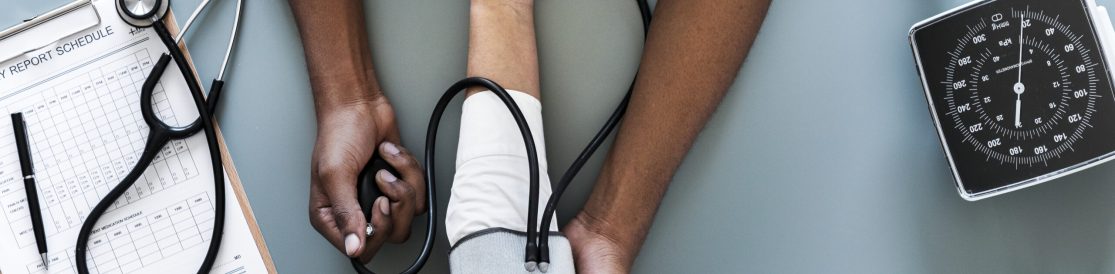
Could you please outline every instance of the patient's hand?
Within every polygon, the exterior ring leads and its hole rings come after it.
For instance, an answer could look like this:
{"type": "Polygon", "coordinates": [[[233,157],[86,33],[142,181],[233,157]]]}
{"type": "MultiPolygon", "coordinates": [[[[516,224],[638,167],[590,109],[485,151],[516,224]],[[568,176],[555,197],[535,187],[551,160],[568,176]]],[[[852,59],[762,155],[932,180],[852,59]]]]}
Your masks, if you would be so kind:
{"type": "Polygon", "coordinates": [[[424,196],[424,179],[421,167],[407,151],[398,145],[399,137],[392,106],[382,94],[366,102],[359,102],[322,109],[319,105],[318,118],[318,133],[311,163],[311,178],[309,208],[310,222],[319,233],[337,248],[350,257],[359,257],[366,261],[370,259],[384,242],[400,243],[409,237],[411,219],[425,211],[424,196]],[[385,195],[374,202],[371,221],[375,230],[373,237],[365,238],[368,217],[364,215],[357,200],[356,185],[358,174],[371,158],[377,144],[383,158],[402,174],[377,173],[376,178],[378,185],[385,195]]]}

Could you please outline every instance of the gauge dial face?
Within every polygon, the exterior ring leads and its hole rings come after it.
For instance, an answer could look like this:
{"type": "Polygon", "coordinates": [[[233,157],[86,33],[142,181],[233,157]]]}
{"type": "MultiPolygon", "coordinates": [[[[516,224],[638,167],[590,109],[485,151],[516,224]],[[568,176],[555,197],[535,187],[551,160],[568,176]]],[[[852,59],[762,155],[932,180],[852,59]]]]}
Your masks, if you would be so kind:
{"type": "Polygon", "coordinates": [[[999,0],[989,1],[956,12],[914,30],[912,38],[930,103],[955,174],[963,190],[974,194],[1025,183],[1083,167],[1113,151],[1112,100],[1109,75],[1085,3],[1081,1],[999,0]]]}
{"type": "Polygon", "coordinates": [[[1071,148],[1073,144],[1081,138],[1095,112],[1094,102],[1101,97],[1091,85],[1098,81],[1098,77],[1091,68],[1101,65],[1072,30],[1052,15],[1039,11],[1014,7],[1006,13],[997,13],[977,24],[957,42],[957,47],[951,51],[944,84],[947,114],[954,122],[954,128],[962,134],[970,145],[997,161],[1018,166],[1041,164],[1071,148]]]}

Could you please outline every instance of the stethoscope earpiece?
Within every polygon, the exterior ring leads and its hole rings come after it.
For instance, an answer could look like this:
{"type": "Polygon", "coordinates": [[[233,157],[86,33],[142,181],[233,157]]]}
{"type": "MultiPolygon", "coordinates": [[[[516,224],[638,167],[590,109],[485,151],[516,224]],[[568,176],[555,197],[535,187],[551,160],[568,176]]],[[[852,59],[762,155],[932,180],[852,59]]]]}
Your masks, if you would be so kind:
{"type": "Polygon", "coordinates": [[[152,25],[155,21],[159,20],[165,16],[169,9],[169,1],[165,0],[118,0],[116,6],[118,12],[121,18],[130,25],[137,27],[147,27],[152,25]]]}

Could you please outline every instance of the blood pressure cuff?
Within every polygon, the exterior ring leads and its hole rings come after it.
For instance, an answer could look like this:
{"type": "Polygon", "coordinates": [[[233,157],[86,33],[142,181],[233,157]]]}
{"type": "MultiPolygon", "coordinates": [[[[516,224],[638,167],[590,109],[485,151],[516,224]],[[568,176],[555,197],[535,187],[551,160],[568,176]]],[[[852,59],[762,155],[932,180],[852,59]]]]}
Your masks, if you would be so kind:
{"type": "MultiPolygon", "coordinates": [[[[453,248],[450,254],[450,266],[454,273],[524,273],[524,254],[526,239],[524,231],[526,231],[530,182],[528,160],[522,136],[509,110],[495,94],[488,90],[468,96],[462,107],[461,127],[456,160],[456,171],[446,215],[446,233],[453,248]]],[[[529,125],[537,147],[541,174],[540,178],[538,216],[542,215],[545,204],[552,192],[547,172],[545,143],[540,102],[536,98],[521,92],[508,90],[511,96],[521,110],[529,125]]],[[[572,257],[567,240],[562,236],[550,235],[551,268],[547,273],[573,273],[572,257]]],[[[554,217],[546,230],[557,231],[557,223],[554,217]]]]}
{"type": "MultiPolygon", "coordinates": [[[[482,273],[487,274],[515,273],[526,273],[524,266],[524,253],[526,241],[526,232],[509,230],[504,228],[491,228],[470,234],[461,239],[451,248],[449,256],[449,264],[451,273],[458,274],[482,273]]],[[[553,231],[549,235],[550,265],[546,274],[561,274],[576,273],[569,243],[565,236],[553,231]]],[[[533,273],[542,273],[537,270],[533,273]]]]}

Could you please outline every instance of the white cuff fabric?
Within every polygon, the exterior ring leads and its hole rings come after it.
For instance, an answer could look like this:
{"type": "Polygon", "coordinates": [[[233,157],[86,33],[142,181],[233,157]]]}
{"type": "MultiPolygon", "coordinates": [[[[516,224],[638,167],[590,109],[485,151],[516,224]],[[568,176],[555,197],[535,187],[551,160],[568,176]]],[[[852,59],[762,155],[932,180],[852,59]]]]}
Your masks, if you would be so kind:
{"type": "MultiPolygon", "coordinates": [[[[507,108],[493,92],[485,91],[470,96],[463,102],[461,124],[456,163],[456,171],[446,214],[446,231],[451,247],[468,234],[491,228],[503,228],[520,231],[526,231],[530,182],[528,160],[524,143],[516,123],[507,108]]],[[[540,172],[540,196],[538,208],[539,219],[552,192],[548,176],[541,108],[541,103],[535,98],[522,92],[509,90],[511,96],[520,108],[530,127],[538,151],[540,172]]],[[[558,231],[555,217],[548,229],[558,231]]]]}

